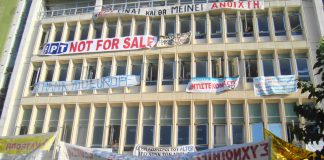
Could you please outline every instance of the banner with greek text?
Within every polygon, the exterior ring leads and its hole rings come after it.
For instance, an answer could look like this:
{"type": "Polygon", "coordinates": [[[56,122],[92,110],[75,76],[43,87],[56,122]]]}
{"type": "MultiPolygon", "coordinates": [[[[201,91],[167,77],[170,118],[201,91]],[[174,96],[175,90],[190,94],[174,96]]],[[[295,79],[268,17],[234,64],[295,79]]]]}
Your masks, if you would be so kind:
{"type": "Polygon", "coordinates": [[[83,53],[106,52],[115,51],[132,50],[136,50],[141,49],[150,48],[154,47],[157,41],[157,37],[149,35],[139,35],[137,36],[132,36],[116,38],[97,39],[89,40],[85,40],[65,42],[57,42],[47,43],[44,48],[42,54],[45,55],[59,55],[71,53],[83,53]]]}
{"type": "Polygon", "coordinates": [[[62,92],[79,91],[85,90],[104,89],[122,87],[126,87],[138,85],[140,84],[140,76],[134,75],[121,75],[117,76],[113,76],[103,77],[99,79],[78,80],[68,81],[46,82],[38,82],[35,86],[33,92],[34,93],[58,93],[62,92]]]}
{"type": "Polygon", "coordinates": [[[190,13],[205,12],[211,11],[214,10],[226,9],[239,10],[257,10],[264,9],[264,0],[247,0],[249,1],[233,0],[235,1],[225,2],[219,2],[207,3],[195,4],[173,5],[168,6],[148,7],[142,6],[138,8],[132,8],[120,7],[116,8],[115,6],[111,5],[104,5],[100,11],[94,13],[95,16],[102,16],[114,14],[129,14],[133,15],[152,16],[173,15],[190,13]]]}
{"type": "Polygon", "coordinates": [[[158,41],[156,47],[160,48],[165,47],[179,46],[180,45],[190,44],[191,38],[191,32],[186,32],[188,33],[181,33],[171,36],[161,36],[158,41]]]}
{"type": "Polygon", "coordinates": [[[222,159],[231,160],[247,159],[260,160],[269,160],[270,153],[269,149],[270,145],[269,146],[269,141],[262,141],[262,142],[246,144],[235,145],[217,148],[191,153],[186,154],[181,156],[181,159],[200,160],[207,160],[211,159],[224,160],[222,159]]]}
{"type": "Polygon", "coordinates": [[[46,134],[36,134],[30,135],[16,136],[0,137],[0,158],[3,159],[44,159],[44,158],[50,149],[55,139],[56,135],[55,133],[48,133],[46,134]]]}
{"type": "Polygon", "coordinates": [[[138,144],[134,146],[133,155],[136,156],[166,156],[179,155],[188,153],[193,152],[197,151],[196,150],[194,145],[188,145],[176,147],[157,147],[142,145],[138,145],[138,144]]]}
{"type": "Polygon", "coordinates": [[[257,77],[253,78],[253,82],[254,90],[256,96],[270,95],[277,94],[289,94],[297,91],[297,81],[295,77],[295,75],[284,75],[286,76],[268,77],[257,77]]]}
{"type": "Polygon", "coordinates": [[[188,84],[186,90],[186,92],[197,93],[217,93],[222,92],[226,90],[230,90],[235,89],[238,85],[239,81],[239,77],[234,77],[216,78],[211,78],[205,77],[207,78],[193,78],[188,84]]]}

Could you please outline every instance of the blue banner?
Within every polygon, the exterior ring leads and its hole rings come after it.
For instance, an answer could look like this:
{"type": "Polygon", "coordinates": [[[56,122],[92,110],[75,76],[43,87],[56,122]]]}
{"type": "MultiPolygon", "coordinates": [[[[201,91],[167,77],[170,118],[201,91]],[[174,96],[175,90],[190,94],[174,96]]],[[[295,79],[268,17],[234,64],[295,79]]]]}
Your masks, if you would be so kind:
{"type": "Polygon", "coordinates": [[[254,90],[256,96],[270,95],[279,94],[288,94],[293,93],[297,91],[297,81],[295,75],[284,75],[286,76],[268,77],[257,77],[253,78],[253,82],[254,90]]]}

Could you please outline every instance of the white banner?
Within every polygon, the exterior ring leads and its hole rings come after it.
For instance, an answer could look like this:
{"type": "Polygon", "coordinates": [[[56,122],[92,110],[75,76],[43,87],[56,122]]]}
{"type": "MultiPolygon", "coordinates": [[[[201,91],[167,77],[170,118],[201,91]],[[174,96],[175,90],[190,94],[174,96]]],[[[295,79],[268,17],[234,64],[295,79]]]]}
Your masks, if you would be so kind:
{"type": "Polygon", "coordinates": [[[181,156],[181,159],[200,160],[207,160],[211,159],[220,160],[242,160],[246,159],[261,160],[269,160],[270,154],[269,146],[269,141],[262,141],[262,142],[246,144],[235,145],[218,148],[191,153],[186,154],[181,156]]]}
{"type": "Polygon", "coordinates": [[[118,76],[111,76],[105,77],[98,79],[78,80],[68,81],[46,82],[38,82],[35,86],[33,93],[56,93],[74,91],[90,90],[99,89],[115,88],[120,87],[125,87],[139,85],[140,83],[140,76],[132,75],[120,75],[118,76]]]}
{"type": "Polygon", "coordinates": [[[215,93],[222,92],[226,90],[230,90],[235,89],[238,85],[239,81],[239,77],[235,77],[217,78],[210,78],[207,77],[203,78],[192,78],[190,82],[188,84],[186,90],[186,92],[197,93],[215,93]]]}
{"type": "Polygon", "coordinates": [[[264,0],[250,0],[246,1],[238,0],[233,0],[235,1],[227,2],[222,2],[206,3],[196,4],[174,5],[170,6],[148,7],[131,8],[121,9],[115,9],[114,6],[108,5],[103,6],[101,11],[95,13],[95,16],[101,16],[113,14],[130,14],[134,15],[151,16],[173,15],[180,14],[191,13],[202,12],[206,12],[214,10],[224,9],[243,10],[255,10],[264,9],[264,0]]]}
{"type": "Polygon", "coordinates": [[[190,44],[191,38],[191,32],[186,32],[188,33],[180,33],[173,36],[161,36],[158,42],[157,43],[156,47],[169,47],[173,46],[178,45],[190,44]]]}
{"type": "Polygon", "coordinates": [[[268,77],[257,77],[253,78],[253,82],[254,90],[256,96],[270,95],[277,94],[288,94],[292,93],[297,92],[297,81],[295,77],[295,75],[287,75],[283,76],[279,76],[275,77],[276,76],[268,77]]]}
{"type": "Polygon", "coordinates": [[[43,51],[43,55],[59,55],[71,53],[87,53],[92,52],[90,53],[99,52],[121,51],[126,50],[136,50],[141,49],[150,48],[154,47],[158,39],[154,36],[148,35],[139,35],[137,36],[132,36],[116,38],[97,39],[89,40],[74,41],[66,42],[59,42],[47,43],[44,48],[43,51]]]}
{"type": "Polygon", "coordinates": [[[196,150],[194,145],[188,145],[176,147],[157,147],[142,145],[137,145],[139,144],[135,145],[133,152],[133,155],[138,156],[158,156],[156,157],[162,156],[166,156],[179,155],[188,153],[193,152],[197,151],[196,150]]]}

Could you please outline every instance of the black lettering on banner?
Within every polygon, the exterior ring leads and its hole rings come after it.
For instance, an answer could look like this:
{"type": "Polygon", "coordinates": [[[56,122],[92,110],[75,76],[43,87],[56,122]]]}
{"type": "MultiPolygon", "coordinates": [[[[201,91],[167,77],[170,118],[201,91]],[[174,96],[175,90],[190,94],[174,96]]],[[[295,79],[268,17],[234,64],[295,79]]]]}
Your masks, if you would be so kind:
{"type": "Polygon", "coordinates": [[[268,143],[263,143],[265,144],[260,144],[260,146],[263,146],[264,152],[264,153],[259,154],[262,156],[268,156],[269,154],[269,150],[268,146],[269,148],[268,143]]]}
{"type": "Polygon", "coordinates": [[[247,147],[242,147],[243,152],[243,156],[242,159],[246,159],[244,158],[249,159],[250,159],[248,151],[249,151],[249,146],[247,147]]]}

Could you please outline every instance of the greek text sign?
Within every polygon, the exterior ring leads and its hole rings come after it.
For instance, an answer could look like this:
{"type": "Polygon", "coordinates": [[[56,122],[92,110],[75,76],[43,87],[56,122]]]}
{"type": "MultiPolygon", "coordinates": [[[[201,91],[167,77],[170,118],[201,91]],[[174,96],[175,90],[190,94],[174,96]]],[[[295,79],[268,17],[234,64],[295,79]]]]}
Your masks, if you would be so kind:
{"type": "Polygon", "coordinates": [[[257,77],[253,78],[254,91],[256,96],[270,95],[277,94],[289,94],[297,91],[297,83],[296,79],[294,75],[287,75],[287,76],[267,77],[257,77]]]}
{"type": "Polygon", "coordinates": [[[112,76],[104,77],[100,79],[79,80],[69,81],[47,82],[41,82],[37,83],[33,91],[33,93],[51,93],[60,92],[79,91],[84,90],[103,89],[112,88],[123,87],[139,85],[140,83],[140,76],[130,75],[123,75],[119,76],[112,76]]]}
{"type": "Polygon", "coordinates": [[[58,55],[70,53],[78,53],[101,52],[118,51],[127,50],[134,50],[141,49],[150,48],[154,47],[157,41],[157,38],[153,36],[147,35],[140,35],[138,36],[132,36],[117,38],[98,39],[88,40],[75,41],[65,42],[59,42],[47,43],[43,50],[43,55],[58,55]]]}
{"type": "Polygon", "coordinates": [[[164,36],[160,37],[159,41],[157,43],[157,47],[170,47],[175,45],[179,45],[190,44],[191,36],[191,32],[186,32],[188,33],[183,33],[177,34],[173,36],[164,36]]]}
{"type": "Polygon", "coordinates": [[[157,147],[141,145],[135,145],[133,152],[133,155],[138,156],[168,156],[175,155],[184,154],[196,151],[194,145],[188,145],[176,147],[157,147]]]}
{"type": "Polygon", "coordinates": [[[195,78],[191,79],[190,83],[187,85],[186,92],[199,93],[207,93],[205,92],[213,93],[222,92],[226,90],[230,90],[235,89],[238,85],[239,81],[239,77],[235,77],[233,78],[229,77],[223,78],[209,78],[205,77],[207,78],[195,78]]]}
{"type": "MultiPolygon", "coordinates": [[[[213,10],[225,9],[244,10],[253,10],[264,9],[264,0],[253,0],[243,1],[235,0],[232,2],[223,2],[205,3],[197,4],[175,5],[169,6],[153,7],[149,7],[145,8],[145,6],[140,8],[113,9],[115,7],[108,5],[103,6],[102,11],[100,11],[100,16],[104,15],[115,14],[132,14],[134,15],[153,16],[172,15],[190,13],[201,12],[205,12],[213,10]],[[102,12],[103,10],[104,12],[103,14],[102,12]]],[[[97,13],[94,14],[97,15],[97,13]]]]}

